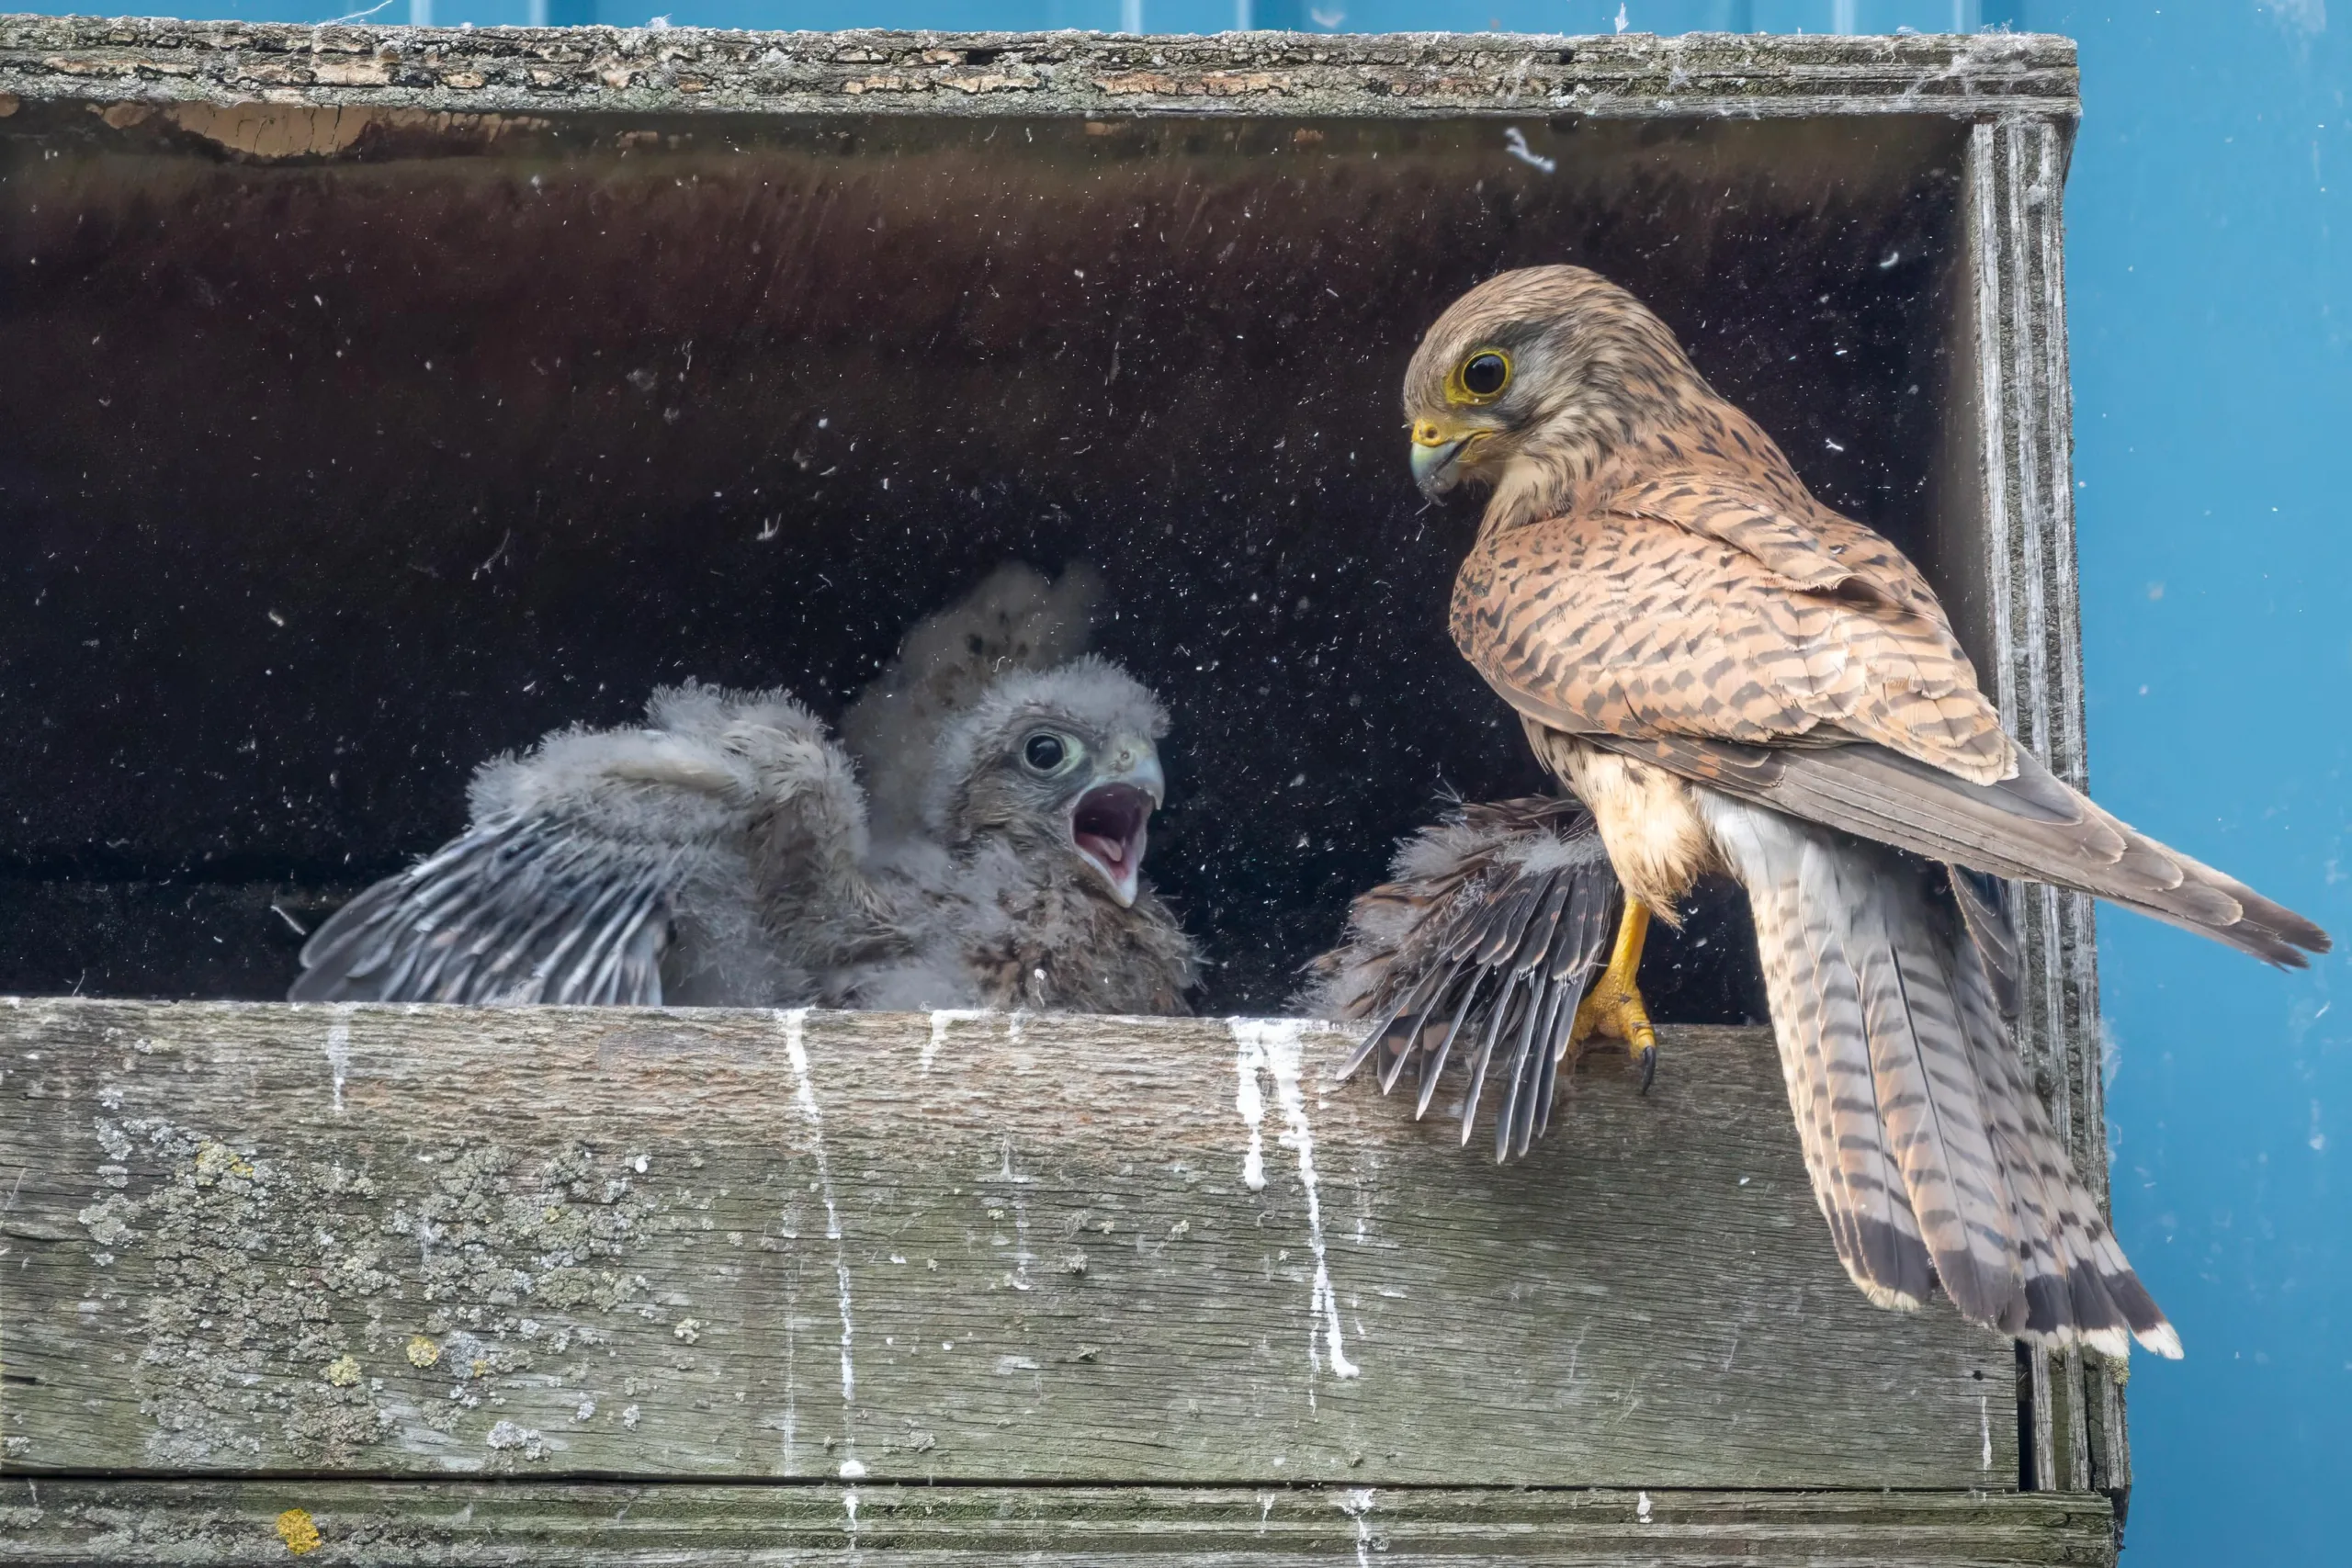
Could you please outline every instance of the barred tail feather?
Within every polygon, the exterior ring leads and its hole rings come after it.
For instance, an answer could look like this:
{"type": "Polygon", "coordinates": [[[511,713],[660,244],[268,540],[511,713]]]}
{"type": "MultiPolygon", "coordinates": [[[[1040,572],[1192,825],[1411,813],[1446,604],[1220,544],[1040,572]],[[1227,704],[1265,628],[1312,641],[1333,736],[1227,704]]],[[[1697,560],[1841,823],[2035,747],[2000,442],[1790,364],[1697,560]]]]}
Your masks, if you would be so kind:
{"type": "Polygon", "coordinates": [[[2057,1345],[2079,1342],[2111,1357],[2125,1354],[2127,1334],[2151,1351],[2177,1359],[2183,1354],[2177,1333],[2134,1273],[2091,1194],[2082,1187],[2045,1111],[1989,990],[1963,993],[1972,1055],[1994,1111],[1990,1127],[2006,1168],[2012,1173],[2013,1214],[2028,1287],[2018,1314],[2000,1325],[2026,1339],[2057,1345]]]}
{"type": "Polygon", "coordinates": [[[1710,828],[1749,894],[1786,1086],[1815,1192],[1848,1274],[1876,1304],[1909,1311],[1925,1303],[1933,1276],[1932,1260],[1905,1186],[1902,1165],[1879,1109],[1859,976],[1848,958],[1842,908],[1816,855],[1810,877],[1804,827],[1774,815],[1735,807],[1710,812],[1710,828]]]}
{"type": "Polygon", "coordinates": [[[1935,1280],[1967,1318],[2041,1345],[2077,1344],[2120,1356],[2132,1337],[2161,1355],[2178,1356],[2178,1339],[2132,1271],[2053,1131],[2010,1036],[1999,997],[1962,906],[1944,895],[1936,868],[1838,831],[1701,789],[1702,808],[1720,851],[1749,892],[1787,1086],[1815,1191],[1849,1277],[1880,1305],[1917,1307],[1935,1280]]]}

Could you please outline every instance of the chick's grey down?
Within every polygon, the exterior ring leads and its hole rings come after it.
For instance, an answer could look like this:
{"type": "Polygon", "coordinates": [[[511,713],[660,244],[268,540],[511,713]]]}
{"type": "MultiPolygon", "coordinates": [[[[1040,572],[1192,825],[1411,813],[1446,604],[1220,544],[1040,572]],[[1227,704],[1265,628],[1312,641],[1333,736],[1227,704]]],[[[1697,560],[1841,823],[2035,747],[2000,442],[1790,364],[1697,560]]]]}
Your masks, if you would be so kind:
{"type": "Polygon", "coordinates": [[[292,999],[925,1009],[969,1007],[1182,1014],[1198,973],[1197,949],[1141,876],[1148,824],[1166,790],[1158,749],[1168,717],[1152,694],[1114,664],[1082,652],[1096,580],[1081,566],[1054,582],[1015,562],[908,633],[895,661],[844,716],[845,747],[789,694],[685,684],[655,693],[643,728],[553,733],[529,752],[487,762],[472,780],[469,830],[414,866],[368,889],[310,938],[292,999]]]}

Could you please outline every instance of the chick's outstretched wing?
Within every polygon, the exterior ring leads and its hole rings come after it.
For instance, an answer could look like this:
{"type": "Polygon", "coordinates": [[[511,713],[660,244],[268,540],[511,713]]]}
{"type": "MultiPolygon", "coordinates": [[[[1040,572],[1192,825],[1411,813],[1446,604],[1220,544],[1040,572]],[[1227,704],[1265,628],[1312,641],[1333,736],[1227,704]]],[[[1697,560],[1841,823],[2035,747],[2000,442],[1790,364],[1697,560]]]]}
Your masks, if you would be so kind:
{"type": "Polygon", "coordinates": [[[763,1001],[784,986],[792,944],[820,945],[824,922],[865,894],[855,867],[864,852],[863,805],[846,761],[808,712],[780,694],[744,694],[690,685],[657,693],[646,729],[558,732],[527,754],[485,764],[471,784],[472,823],[464,834],[407,871],[377,884],[331,918],[307,942],[292,999],[661,1005],[684,961],[702,999],[763,1001]]]}

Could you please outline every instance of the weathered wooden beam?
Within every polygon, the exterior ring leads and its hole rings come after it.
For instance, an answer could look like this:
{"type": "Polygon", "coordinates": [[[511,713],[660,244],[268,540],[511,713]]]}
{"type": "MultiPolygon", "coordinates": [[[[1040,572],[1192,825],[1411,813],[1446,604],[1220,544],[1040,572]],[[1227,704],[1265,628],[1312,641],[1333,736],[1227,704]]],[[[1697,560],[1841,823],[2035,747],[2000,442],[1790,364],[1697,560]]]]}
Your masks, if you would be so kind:
{"type": "Polygon", "coordinates": [[[2008,1488],[2017,1478],[2011,1350],[1940,1307],[1909,1317],[1871,1309],[1842,1277],[1808,1191],[1770,1042],[1761,1031],[1674,1030],[1656,1092],[1642,1097],[1619,1066],[1587,1065],[1532,1158],[1508,1168],[1364,1087],[1326,1081],[1349,1037],[1308,1024],[1080,1018],[48,1002],[0,1007],[0,1436],[8,1470],[1095,1482],[2008,1488]]]}
{"type": "MultiPolygon", "coordinates": [[[[2017,118],[1972,128],[1964,219],[1974,341],[1972,411],[1980,436],[1984,609],[1989,683],[2008,726],[2056,774],[2080,788],[2089,788],[2071,469],[2071,424],[2060,204],[2071,148],[2070,128],[2061,122],[2017,118]]],[[[2093,899],[2046,886],[2018,884],[2014,892],[2026,971],[2019,1043],[2055,1123],[2088,1188],[2105,1203],[2109,1184],[2093,899]]],[[[2123,1495],[2131,1485],[2120,1368],[2076,1348],[2039,1359],[2031,1370],[2035,1484],[2123,1495]]]]}
{"type": "Polygon", "coordinates": [[[1565,1568],[1639,1562],[1670,1568],[1721,1564],[1902,1565],[2113,1564],[2112,1512],[2101,1495],[1586,1491],[1385,1491],[1375,1488],[1155,1489],[796,1485],[394,1483],[342,1482],[148,1483],[19,1480],[0,1482],[0,1517],[13,1562],[57,1565],[139,1562],[277,1567],[314,1539],[319,1564],[679,1564],[686,1568],[883,1560],[898,1565],[1006,1562],[1323,1564],[1331,1562],[1538,1564],[1565,1568]]]}
{"type": "Polygon", "coordinates": [[[1565,113],[1633,118],[1885,114],[2074,117],[2078,111],[2075,44],[2063,37],[2001,34],[1894,38],[1445,34],[1311,36],[1275,32],[1193,37],[854,31],[821,34],[598,28],[448,29],[19,17],[0,17],[0,114],[19,99],[110,98],[127,103],[300,107],[314,111],[531,114],[593,112],[1122,115],[1167,112],[1395,118],[1565,113]]]}

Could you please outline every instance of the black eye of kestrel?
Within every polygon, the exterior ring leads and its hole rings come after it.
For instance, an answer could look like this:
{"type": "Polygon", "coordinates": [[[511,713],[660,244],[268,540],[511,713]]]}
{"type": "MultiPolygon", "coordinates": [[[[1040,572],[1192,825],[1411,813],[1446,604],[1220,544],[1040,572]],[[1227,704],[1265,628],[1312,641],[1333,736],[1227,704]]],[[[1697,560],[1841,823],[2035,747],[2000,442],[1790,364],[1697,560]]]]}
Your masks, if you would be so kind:
{"type": "Polygon", "coordinates": [[[1510,380],[1510,367],[1508,358],[1498,351],[1488,350],[1475,355],[1463,365],[1460,374],[1462,389],[1473,398],[1486,400],[1498,396],[1510,380]]]}
{"type": "Polygon", "coordinates": [[[1023,744],[1023,756],[1028,767],[1042,774],[1049,774],[1060,767],[1066,758],[1068,748],[1062,738],[1050,732],[1041,731],[1029,736],[1023,744]]]}

